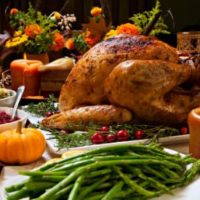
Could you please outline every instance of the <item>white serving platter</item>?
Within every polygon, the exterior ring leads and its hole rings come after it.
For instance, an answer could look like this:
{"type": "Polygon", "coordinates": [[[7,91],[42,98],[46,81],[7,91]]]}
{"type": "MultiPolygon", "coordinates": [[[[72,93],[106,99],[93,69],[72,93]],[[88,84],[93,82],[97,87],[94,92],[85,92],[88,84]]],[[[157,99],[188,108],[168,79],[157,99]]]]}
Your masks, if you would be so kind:
{"type": "MultiPolygon", "coordinates": [[[[93,145],[77,147],[72,148],[58,149],[56,146],[57,141],[54,139],[49,139],[52,137],[50,133],[50,132],[41,130],[47,142],[50,152],[56,154],[60,155],[67,151],[76,149],[79,150],[88,150],[103,146],[109,146],[117,144],[128,143],[130,144],[143,143],[147,142],[148,139],[136,140],[122,142],[106,143],[98,145],[93,145]]],[[[187,135],[181,135],[165,137],[159,139],[159,143],[169,145],[174,144],[187,143],[189,140],[189,134],[185,134],[187,135]]],[[[29,120],[31,124],[36,124],[36,125],[42,121],[43,117],[38,116],[30,113],[26,113],[28,114],[28,120],[29,120]]],[[[56,105],[57,107],[57,104],[56,105]]]]}
{"type": "MultiPolygon", "coordinates": [[[[89,150],[94,149],[100,147],[117,145],[125,143],[128,144],[144,143],[148,141],[148,139],[137,140],[133,140],[121,142],[106,143],[102,144],[85,146],[69,148],[62,149],[58,149],[56,146],[57,141],[55,140],[57,139],[49,139],[53,137],[52,136],[50,132],[42,130],[42,132],[45,138],[50,151],[52,153],[60,155],[67,151],[74,150],[89,150]]],[[[157,141],[162,144],[173,144],[184,143],[188,142],[189,138],[189,134],[185,135],[182,135],[166,137],[161,138],[157,141]]]]}

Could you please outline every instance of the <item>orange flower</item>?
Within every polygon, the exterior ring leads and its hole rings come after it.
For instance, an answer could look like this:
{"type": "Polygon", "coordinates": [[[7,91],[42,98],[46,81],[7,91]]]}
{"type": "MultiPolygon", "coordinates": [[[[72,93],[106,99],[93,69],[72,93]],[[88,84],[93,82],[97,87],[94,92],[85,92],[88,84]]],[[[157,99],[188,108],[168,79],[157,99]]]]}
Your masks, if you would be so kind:
{"type": "Polygon", "coordinates": [[[125,23],[127,24],[123,24],[117,27],[116,32],[117,30],[117,34],[125,34],[136,35],[140,34],[138,27],[133,24],[129,23],[125,23]]]}
{"type": "Polygon", "coordinates": [[[84,38],[85,42],[91,47],[95,45],[96,43],[100,41],[100,39],[101,39],[99,35],[94,35],[89,31],[88,30],[84,38]]]}
{"type": "Polygon", "coordinates": [[[92,16],[97,16],[101,14],[102,12],[102,8],[98,7],[93,7],[90,12],[92,16]]]}
{"type": "Polygon", "coordinates": [[[10,10],[10,14],[13,15],[17,13],[18,11],[18,9],[17,8],[13,8],[10,10]]]}
{"type": "Polygon", "coordinates": [[[57,31],[54,35],[54,43],[51,47],[52,50],[54,51],[58,51],[62,49],[64,47],[65,43],[64,37],[58,32],[57,31]]]}
{"type": "Polygon", "coordinates": [[[74,41],[74,39],[73,38],[69,38],[69,40],[68,38],[65,44],[65,46],[66,48],[71,50],[75,48],[74,41]]]}
{"type": "Polygon", "coordinates": [[[31,25],[27,25],[25,29],[25,33],[28,37],[33,38],[34,38],[42,32],[42,28],[37,24],[29,24],[31,25]]]}
{"type": "Polygon", "coordinates": [[[54,12],[54,13],[53,17],[57,20],[59,20],[60,19],[62,15],[58,12],[54,12]]]}

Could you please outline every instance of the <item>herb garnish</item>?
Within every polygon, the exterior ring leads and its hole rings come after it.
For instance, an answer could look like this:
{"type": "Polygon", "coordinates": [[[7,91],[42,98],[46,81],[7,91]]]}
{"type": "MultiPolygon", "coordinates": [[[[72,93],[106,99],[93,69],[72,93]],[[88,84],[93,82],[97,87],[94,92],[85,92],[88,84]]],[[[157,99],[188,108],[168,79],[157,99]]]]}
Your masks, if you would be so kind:
{"type": "Polygon", "coordinates": [[[26,107],[25,106],[25,111],[27,111],[36,115],[41,116],[45,116],[46,112],[50,112],[54,113],[58,111],[58,109],[55,105],[55,104],[57,101],[57,99],[53,96],[55,95],[49,95],[49,99],[48,97],[47,101],[38,103],[39,104],[31,103],[26,107]]]}
{"type": "MultiPolygon", "coordinates": [[[[91,138],[92,135],[96,132],[100,132],[101,125],[89,125],[86,130],[82,131],[77,131],[71,132],[60,130],[46,128],[42,128],[45,130],[51,132],[48,134],[51,136],[47,139],[49,140],[53,139],[57,141],[56,142],[55,147],[59,149],[59,150],[62,149],[75,147],[79,147],[83,146],[92,145],[91,138]]],[[[144,132],[144,138],[141,139],[143,139],[158,140],[159,138],[172,136],[179,135],[181,134],[180,129],[176,128],[163,126],[143,125],[134,124],[128,123],[130,124],[120,124],[110,125],[109,128],[109,132],[108,132],[104,134],[115,133],[120,130],[127,130],[129,134],[129,141],[132,140],[136,140],[135,136],[134,138],[134,133],[138,130],[143,130],[144,132]]]]}
{"type": "Polygon", "coordinates": [[[155,7],[151,10],[149,11],[145,11],[142,13],[138,13],[133,15],[133,17],[129,18],[133,23],[141,29],[141,33],[145,35],[157,35],[160,33],[165,34],[169,34],[168,27],[164,22],[164,20],[161,15],[160,17],[162,10],[161,12],[160,4],[159,0],[157,0],[156,3],[155,7]]]}

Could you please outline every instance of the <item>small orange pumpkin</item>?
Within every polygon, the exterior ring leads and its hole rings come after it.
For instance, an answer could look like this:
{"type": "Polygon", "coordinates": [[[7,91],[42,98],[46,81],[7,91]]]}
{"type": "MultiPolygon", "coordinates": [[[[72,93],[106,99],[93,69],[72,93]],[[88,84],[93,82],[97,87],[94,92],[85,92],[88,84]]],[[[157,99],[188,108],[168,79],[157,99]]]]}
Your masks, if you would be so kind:
{"type": "Polygon", "coordinates": [[[10,130],[0,133],[0,161],[1,161],[8,164],[27,164],[35,161],[39,159],[42,155],[45,149],[46,145],[45,139],[40,130],[33,128],[22,128],[22,124],[20,123],[19,122],[17,129],[14,129],[10,130]]]}

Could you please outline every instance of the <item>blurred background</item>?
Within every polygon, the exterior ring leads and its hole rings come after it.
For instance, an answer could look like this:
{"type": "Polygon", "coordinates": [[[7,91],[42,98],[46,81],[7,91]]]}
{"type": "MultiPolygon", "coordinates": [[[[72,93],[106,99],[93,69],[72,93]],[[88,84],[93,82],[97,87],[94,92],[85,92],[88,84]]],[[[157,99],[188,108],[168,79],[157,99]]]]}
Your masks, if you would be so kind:
{"type": "MultiPolygon", "coordinates": [[[[29,0],[31,1],[23,0],[0,0],[0,32],[2,33],[7,27],[7,16],[10,8],[15,7],[22,10],[26,10],[28,7],[28,3],[31,2],[34,7],[39,10],[49,15],[54,10],[61,11],[62,14],[69,13],[74,13],[77,17],[79,23],[86,22],[88,18],[89,12],[92,6],[100,6],[100,0],[29,0]]],[[[200,13],[199,15],[200,1],[198,0],[160,0],[162,8],[164,12],[165,18],[168,25],[172,33],[188,30],[200,30],[200,13]],[[172,21],[172,18],[169,13],[169,9],[172,16],[173,14],[174,21],[172,21]]],[[[150,10],[155,3],[155,0],[102,0],[110,6],[111,13],[112,15],[113,25],[117,25],[126,22],[128,22],[128,18],[132,16],[134,13],[141,12],[145,10],[150,10]]]]}

